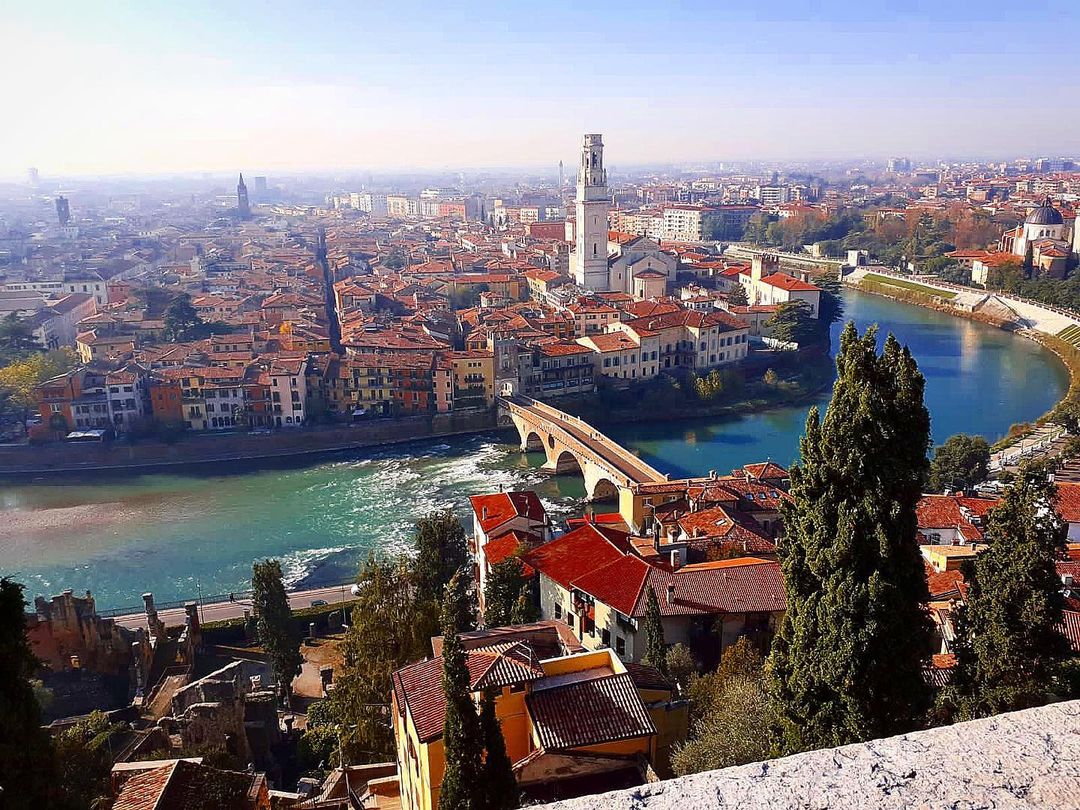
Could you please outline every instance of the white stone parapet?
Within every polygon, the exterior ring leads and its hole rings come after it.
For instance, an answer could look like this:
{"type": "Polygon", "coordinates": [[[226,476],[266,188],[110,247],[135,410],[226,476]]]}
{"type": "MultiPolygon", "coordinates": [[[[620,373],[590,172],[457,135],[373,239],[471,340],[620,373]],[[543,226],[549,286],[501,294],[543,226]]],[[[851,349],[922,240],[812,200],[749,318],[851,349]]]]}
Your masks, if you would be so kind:
{"type": "Polygon", "coordinates": [[[825,810],[829,808],[928,808],[992,808],[999,810],[1010,808],[1080,808],[1080,701],[1071,701],[854,745],[808,752],[767,762],[729,768],[651,784],[633,789],[548,804],[549,810],[709,810],[716,808],[768,808],[772,810],[825,810]]]}

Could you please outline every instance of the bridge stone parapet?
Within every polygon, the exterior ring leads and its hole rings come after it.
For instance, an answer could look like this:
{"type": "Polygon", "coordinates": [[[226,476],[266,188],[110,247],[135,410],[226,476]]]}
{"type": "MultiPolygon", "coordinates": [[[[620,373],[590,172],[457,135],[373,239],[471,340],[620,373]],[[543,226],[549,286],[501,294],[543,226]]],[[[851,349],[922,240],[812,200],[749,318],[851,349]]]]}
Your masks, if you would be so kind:
{"type": "Polygon", "coordinates": [[[557,473],[580,473],[584,479],[587,496],[590,500],[608,500],[618,496],[620,490],[629,489],[638,484],[666,480],[664,475],[584,421],[549,405],[521,396],[500,399],[500,404],[508,413],[520,437],[522,452],[545,452],[544,469],[557,473]]]}

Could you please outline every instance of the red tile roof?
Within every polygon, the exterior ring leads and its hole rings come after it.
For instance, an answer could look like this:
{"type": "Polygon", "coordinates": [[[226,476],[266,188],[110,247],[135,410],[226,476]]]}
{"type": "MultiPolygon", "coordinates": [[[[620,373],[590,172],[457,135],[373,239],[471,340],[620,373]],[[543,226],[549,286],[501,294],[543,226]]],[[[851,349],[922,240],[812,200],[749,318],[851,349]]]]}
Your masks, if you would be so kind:
{"type": "Polygon", "coordinates": [[[640,597],[642,587],[651,569],[650,565],[638,557],[631,555],[626,555],[608,564],[595,569],[583,576],[574,579],[572,583],[573,587],[582,590],[604,604],[627,616],[631,614],[640,597]]]}
{"type": "Polygon", "coordinates": [[[631,616],[644,617],[647,588],[652,587],[656,591],[662,615],[687,615],[721,613],[778,612],[786,609],[786,597],[779,563],[755,558],[739,558],[735,559],[689,565],[673,572],[657,568],[653,569],[631,616]],[[668,598],[668,584],[675,584],[672,598],[668,598]]]}
{"type": "MultiPolygon", "coordinates": [[[[426,743],[441,737],[445,720],[445,695],[442,684],[443,658],[439,656],[401,668],[393,674],[392,683],[399,710],[403,712],[407,710],[413,721],[420,741],[426,743]]],[[[471,690],[480,690],[490,686],[502,686],[532,681],[543,677],[544,673],[531,649],[525,643],[512,641],[466,651],[466,663],[469,673],[471,690]]]]}
{"type": "Polygon", "coordinates": [[[1064,610],[1062,616],[1062,621],[1059,627],[1060,632],[1064,635],[1071,649],[1075,653],[1080,653],[1080,612],[1069,610],[1064,610]]]}
{"type": "MultiPolygon", "coordinates": [[[[483,545],[484,556],[489,566],[494,566],[512,556],[521,548],[528,548],[537,544],[541,539],[538,535],[530,533],[512,531],[501,535],[483,545]]],[[[524,574],[530,576],[535,573],[531,566],[523,563],[524,574]]]]}
{"type": "Polygon", "coordinates": [[[938,573],[928,562],[924,561],[924,566],[931,600],[939,600],[961,596],[960,587],[964,580],[960,570],[950,570],[938,573]]]}
{"type": "Polygon", "coordinates": [[[820,288],[812,284],[802,281],[784,273],[776,272],[762,278],[760,282],[789,291],[816,291],[820,292],[820,288]]]}
{"type": "Polygon", "coordinates": [[[584,525],[533,549],[523,556],[524,561],[569,591],[574,580],[587,574],[598,568],[622,558],[629,546],[628,533],[606,526],[600,526],[590,523],[584,525]]]}
{"type": "Polygon", "coordinates": [[[638,693],[631,674],[621,673],[533,692],[526,696],[526,705],[537,733],[540,745],[546,751],[561,750],[656,735],[656,729],[638,693]]]}
{"type": "Polygon", "coordinates": [[[484,533],[490,535],[494,529],[517,517],[525,517],[531,520],[542,522],[546,520],[546,514],[543,505],[534,491],[521,491],[519,492],[496,493],[469,497],[473,510],[484,533]]]}
{"type": "Polygon", "coordinates": [[[260,785],[263,775],[221,770],[186,760],[180,759],[168,765],[132,776],[123,784],[112,810],[183,810],[203,806],[203,798],[211,791],[215,798],[214,810],[244,810],[255,805],[249,802],[249,797],[260,785]]]}
{"type": "Polygon", "coordinates": [[[1062,519],[1070,523],[1080,522],[1080,483],[1066,482],[1058,482],[1057,511],[1062,519]]]}

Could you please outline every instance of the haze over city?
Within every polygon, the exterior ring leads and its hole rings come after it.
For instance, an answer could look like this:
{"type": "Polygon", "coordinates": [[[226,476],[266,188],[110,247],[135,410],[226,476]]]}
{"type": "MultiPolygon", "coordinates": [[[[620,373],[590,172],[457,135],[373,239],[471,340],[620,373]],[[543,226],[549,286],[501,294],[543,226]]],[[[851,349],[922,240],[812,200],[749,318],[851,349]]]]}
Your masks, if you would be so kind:
{"type": "Polygon", "coordinates": [[[917,157],[995,157],[1076,152],[1080,143],[1080,73],[1059,62],[1065,51],[1043,52],[1048,37],[1061,44],[1080,40],[1080,18],[1074,3],[886,3],[661,4],[560,2],[539,5],[510,3],[359,3],[177,4],[6,3],[0,41],[7,119],[0,135],[0,177],[18,178],[32,165],[51,175],[228,171],[240,165],[267,171],[548,165],[574,156],[577,132],[601,131],[620,146],[615,165],[703,160],[855,158],[907,154],[917,157]]]}
{"type": "Polygon", "coordinates": [[[0,123],[0,806],[5,810],[640,810],[991,807],[1007,810],[1080,808],[1080,12],[1069,2],[502,2],[0,1],[4,118],[0,123]]]}

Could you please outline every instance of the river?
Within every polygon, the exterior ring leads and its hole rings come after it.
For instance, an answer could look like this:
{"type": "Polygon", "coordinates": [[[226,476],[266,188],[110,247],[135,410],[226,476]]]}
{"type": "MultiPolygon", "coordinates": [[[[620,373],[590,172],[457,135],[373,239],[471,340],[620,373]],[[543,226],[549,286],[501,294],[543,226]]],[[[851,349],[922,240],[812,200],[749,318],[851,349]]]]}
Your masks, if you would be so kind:
{"type": "MultiPolygon", "coordinates": [[[[558,518],[580,513],[583,488],[579,479],[539,473],[542,454],[523,456],[516,450],[516,434],[493,434],[453,440],[434,440],[347,455],[310,466],[215,476],[158,475],[94,482],[0,486],[0,572],[27,584],[27,596],[55,593],[64,588],[92,589],[100,609],[136,605],[142,592],[151,590],[159,601],[221,594],[247,587],[252,559],[271,556],[281,558],[290,584],[317,586],[349,577],[367,550],[407,550],[415,517],[435,507],[450,507],[467,516],[469,495],[505,488],[536,488],[547,508],[558,518]]],[[[861,328],[875,322],[910,346],[927,381],[926,394],[935,442],[958,432],[979,433],[992,440],[1004,434],[1012,423],[1034,419],[1049,409],[1066,391],[1069,377],[1061,361],[1035,343],[988,326],[852,290],[846,294],[847,316],[861,328]]],[[[776,409],[735,419],[645,423],[608,427],[605,431],[661,470],[679,476],[729,470],[744,463],[770,458],[785,464],[795,460],[808,406],[776,409]]]]}

